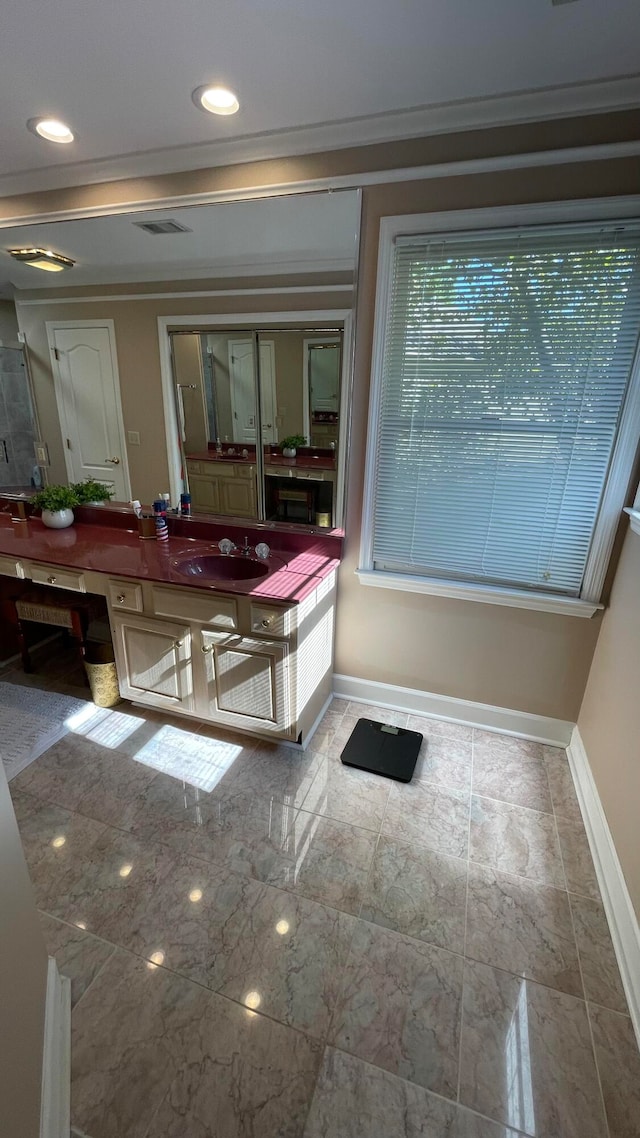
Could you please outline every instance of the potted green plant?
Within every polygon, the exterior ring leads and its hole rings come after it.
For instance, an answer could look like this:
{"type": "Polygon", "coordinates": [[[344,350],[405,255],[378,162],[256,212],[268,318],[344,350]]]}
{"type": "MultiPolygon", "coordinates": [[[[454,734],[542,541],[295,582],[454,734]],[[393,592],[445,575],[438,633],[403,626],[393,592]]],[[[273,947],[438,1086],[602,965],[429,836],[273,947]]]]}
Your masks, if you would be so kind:
{"type": "Polygon", "coordinates": [[[73,507],[79,504],[77,495],[73,486],[63,485],[51,485],[41,490],[32,497],[31,504],[42,511],[42,521],[48,528],[61,529],[70,526],[74,520],[73,507]]]}
{"type": "Polygon", "coordinates": [[[113,491],[105,484],[99,481],[88,478],[85,481],[73,484],[71,487],[76,494],[79,505],[85,505],[100,506],[113,497],[113,491]]]}
{"type": "Polygon", "coordinates": [[[307,441],[305,436],[299,435],[292,435],[282,440],[281,445],[283,456],[287,458],[296,458],[297,447],[305,446],[307,441]]]}

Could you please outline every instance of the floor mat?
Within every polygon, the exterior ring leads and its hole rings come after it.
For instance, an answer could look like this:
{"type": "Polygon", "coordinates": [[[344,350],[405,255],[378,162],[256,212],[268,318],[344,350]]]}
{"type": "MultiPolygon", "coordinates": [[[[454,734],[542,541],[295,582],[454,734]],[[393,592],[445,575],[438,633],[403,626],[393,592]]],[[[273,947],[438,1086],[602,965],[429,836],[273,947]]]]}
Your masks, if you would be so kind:
{"type": "Polygon", "coordinates": [[[71,696],[0,681],[0,755],[9,781],[17,775],[68,731],[67,721],[87,706],[87,702],[71,696]]]}

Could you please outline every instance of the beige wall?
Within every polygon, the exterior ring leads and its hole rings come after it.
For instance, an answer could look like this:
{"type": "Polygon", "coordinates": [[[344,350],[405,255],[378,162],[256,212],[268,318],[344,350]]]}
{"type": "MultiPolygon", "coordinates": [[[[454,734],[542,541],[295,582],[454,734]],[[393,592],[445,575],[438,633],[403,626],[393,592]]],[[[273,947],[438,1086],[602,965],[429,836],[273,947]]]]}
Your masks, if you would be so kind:
{"type": "Polygon", "coordinates": [[[303,411],[303,342],[305,333],[280,332],[264,338],[273,338],[276,364],[277,423],[279,440],[295,434],[304,434],[303,411]]]}
{"type": "Polygon", "coordinates": [[[206,450],[208,442],[206,403],[201,353],[200,336],[196,334],[185,334],[172,337],[172,343],[176,381],[186,387],[181,393],[184,410],[184,422],[186,430],[184,444],[186,452],[206,450]]]}
{"type": "MultiPolygon", "coordinates": [[[[636,109],[528,123],[488,129],[477,129],[288,157],[160,175],[75,186],[58,190],[47,190],[0,198],[0,219],[15,223],[30,217],[102,209],[106,206],[128,207],[137,202],[145,203],[194,195],[231,194],[257,189],[290,192],[316,179],[354,177],[372,171],[402,169],[505,155],[519,155],[553,150],[638,140],[638,117],[636,109]]],[[[637,191],[637,159],[619,160],[628,170],[637,191]]],[[[601,166],[615,167],[616,163],[609,162],[601,166]]]]}
{"type": "Polygon", "coordinates": [[[98,300],[77,304],[57,300],[36,305],[16,303],[20,328],[25,332],[29,349],[34,391],[42,434],[48,443],[51,460],[50,482],[66,481],[66,470],[45,325],[45,321],[102,318],[114,320],[125,434],[130,429],[140,434],[140,445],[127,447],[133,497],[147,503],[164,487],[168,487],[168,468],[166,451],[157,318],[161,316],[197,315],[228,313],[341,309],[349,305],[349,293],[337,292],[272,295],[248,294],[239,297],[217,296],[208,297],[105,301],[98,300]]]}
{"type": "Polygon", "coordinates": [[[584,619],[361,586],[354,573],[358,561],[380,217],[388,215],[600,196],[637,191],[637,177],[630,164],[606,162],[393,184],[364,188],[349,475],[346,555],[340,569],[336,634],[336,672],[573,721],[577,716],[599,630],[600,618],[584,619]]]}
{"type": "Polygon", "coordinates": [[[637,915],[640,921],[640,849],[638,815],[640,804],[640,734],[638,728],[638,701],[640,693],[640,536],[628,531],[613,587],[610,606],[604,619],[578,720],[578,724],[599,794],[637,915]]]}
{"type": "MultiPolygon", "coordinates": [[[[344,673],[571,720],[577,716],[599,629],[599,617],[588,620],[382,590],[364,589],[354,576],[358,555],[379,220],[382,215],[637,193],[637,159],[614,159],[365,187],[350,455],[346,556],[340,572],[335,670],[344,673]]],[[[295,187],[310,179],[397,167],[618,141],[637,137],[637,115],[621,113],[407,141],[290,159],[34,194],[0,201],[0,217],[14,218],[46,211],[88,209],[115,203],[260,186],[295,187]]],[[[191,300],[167,302],[119,302],[102,314],[116,317],[125,426],[140,431],[142,446],[129,449],[134,493],[144,498],[167,478],[160,400],[151,396],[158,393],[156,312],[198,311],[191,300]]],[[[39,404],[52,408],[47,353],[40,336],[39,404]]],[[[303,297],[300,307],[329,307],[328,297],[303,297]]],[[[37,337],[33,309],[24,309],[20,320],[37,337]]],[[[54,314],[62,318],[78,316],[78,308],[59,304],[54,314]]],[[[238,311],[238,299],[216,302],[217,311],[238,311]]],[[[62,452],[59,438],[52,448],[59,469],[62,452]]],[[[255,307],[255,299],[247,298],[247,310],[255,307]]],[[[82,305],[83,318],[93,306],[82,305]]]]}
{"type": "Polygon", "coordinates": [[[13,342],[17,340],[18,326],[15,306],[13,301],[5,300],[0,300],[0,342],[5,341],[9,341],[13,342]]]}
{"type": "Polygon", "coordinates": [[[37,1138],[39,1133],[47,962],[45,947],[4,770],[0,762],[0,1020],[2,1027],[0,1073],[0,1130],[4,1138],[37,1138]]]}

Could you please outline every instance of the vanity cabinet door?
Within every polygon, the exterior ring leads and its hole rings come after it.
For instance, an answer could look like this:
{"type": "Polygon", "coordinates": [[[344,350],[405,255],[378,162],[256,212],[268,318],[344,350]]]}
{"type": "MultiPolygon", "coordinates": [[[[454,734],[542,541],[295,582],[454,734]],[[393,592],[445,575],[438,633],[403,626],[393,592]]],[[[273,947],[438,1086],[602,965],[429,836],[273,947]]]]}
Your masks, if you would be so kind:
{"type": "Polygon", "coordinates": [[[221,495],[220,512],[232,516],[255,518],[257,513],[257,502],[255,480],[250,481],[243,477],[234,477],[223,478],[220,483],[221,495]]]}
{"type": "Polygon", "coordinates": [[[291,722],[290,705],[288,644],[234,635],[215,633],[202,630],[202,652],[205,663],[207,704],[206,714],[209,718],[240,728],[253,729],[288,738],[293,738],[295,725],[291,722]]]}
{"type": "Polygon", "coordinates": [[[112,618],[116,661],[121,695],[125,698],[172,710],[193,711],[194,698],[191,656],[191,634],[189,626],[151,618],[129,616],[115,612],[112,618]]]}
{"type": "Polygon", "coordinates": [[[194,475],[190,473],[189,478],[189,487],[192,498],[192,509],[199,510],[209,513],[220,513],[220,497],[218,481],[213,477],[194,475]]]}

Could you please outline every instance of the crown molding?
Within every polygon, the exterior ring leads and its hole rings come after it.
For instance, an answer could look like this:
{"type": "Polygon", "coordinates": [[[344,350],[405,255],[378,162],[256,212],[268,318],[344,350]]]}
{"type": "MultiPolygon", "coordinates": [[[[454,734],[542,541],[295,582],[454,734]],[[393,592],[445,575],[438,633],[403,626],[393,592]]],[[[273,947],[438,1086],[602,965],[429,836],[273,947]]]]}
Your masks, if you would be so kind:
{"type": "Polygon", "coordinates": [[[333,285],[320,285],[269,287],[262,287],[258,285],[252,287],[195,291],[178,291],[102,294],[67,296],[57,296],[55,292],[44,298],[22,300],[18,294],[14,298],[15,305],[22,307],[64,305],[84,303],[127,302],[158,300],[177,300],[208,297],[230,297],[300,295],[309,294],[313,295],[341,293],[352,294],[354,290],[353,284],[337,284],[333,285]]]}
{"type": "Polygon", "coordinates": [[[575,85],[437,104],[291,129],[264,132],[235,139],[159,149],[8,174],[0,177],[0,196],[6,196],[142,177],[282,158],[475,129],[485,129],[599,113],[634,109],[640,106],[640,75],[636,75],[575,85]]]}
{"type": "MultiPolygon", "coordinates": [[[[156,285],[159,289],[168,278],[172,282],[185,281],[194,282],[223,280],[227,278],[249,280],[265,278],[296,277],[322,274],[324,280],[328,274],[354,274],[354,257],[314,258],[310,255],[298,259],[241,261],[233,262],[210,261],[205,272],[188,265],[174,265],[167,261],[161,266],[166,276],[159,276],[157,267],[153,270],[145,266],[131,266],[124,270],[118,269],[116,278],[113,267],[96,272],[90,280],[73,280],[73,286],[68,276],[60,285],[51,285],[47,290],[48,295],[55,295],[58,291],[73,287],[82,289],[95,287],[106,288],[135,284],[156,285]]],[[[9,298],[19,300],[23,295],[27,300],[33,291],[40,292],[44,286],[38,288],[15,286],[9,298]]],[[[330,287],[348,284],[350,289],[353,285],[343,280],[330,287]]],[[[210,287],[203,295],[211,294],[210,287]]]]}
{"type": "MultiPolygon", "coordinates": [[[[255,200],[272,197],[332,190],[361,189],[368,186],[509,171],[523,169],[619,159],[640,155],[640,139],[634,141],[586,146],[465,160],[369,171],[365,173],[336,174],[282,182],[266,182],[249,188],[242,186],[196,193],[105,202],[99,205],[61,209],[40,213],[29,213],[0,218],[0,231],[30,224],[140,212],[156,209],[255,200]]],[[[628,200],[615,198],[614,202],[628,200]]]]}

